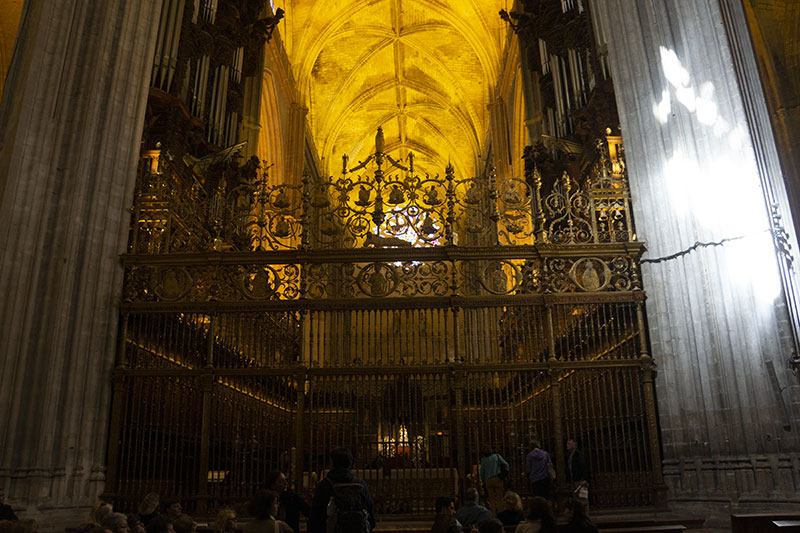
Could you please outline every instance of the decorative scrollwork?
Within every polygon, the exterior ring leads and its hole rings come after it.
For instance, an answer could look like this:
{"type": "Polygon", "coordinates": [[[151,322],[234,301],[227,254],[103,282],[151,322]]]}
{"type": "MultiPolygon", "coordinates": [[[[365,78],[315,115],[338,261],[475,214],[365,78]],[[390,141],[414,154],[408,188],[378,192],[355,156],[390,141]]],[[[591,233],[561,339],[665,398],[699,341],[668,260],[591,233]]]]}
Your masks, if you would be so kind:
{"type": "Polygon", "coordinates": [[[455,225],[459,238],[458,245],[463,246],[490,244],[491,231],[494,226],[490,218],[491,213],[489,193],[489,183],[485,176],[458,180],[454,180],[454,193],[455,225]]]}
{"type": "Polygon", "coordinates": [[[548,221],[547,228],[551,241],[558,244],[575,244],[592,242],[593,238],[592,226],[590,222],[590,197],[574,185],[569,175],[565,171],[561,178],[553,187],[553,192],[545,198],[545,206],[548,221]]]}
{"type": "Polygon", "coordinates": [[[543,197],[542,180],[529,149],[526,153],[525,177],[497,179],[491,163],[483,174],[473,178],[457,179],[450,165],[443,176],[415,172],[411,152],[404,163],[378,151],[349,170],[345,157],[342,177],[335,179],[304,174],[301,184],[273,184],[268,172],[255,157],[240,165],[230,157],[220,158],[220,163],[190,166],[158,150],[143,153],[136,193],[130,252],[141,254],[157,254],[181,252],[271,251],[296,249],[407,246],[426,247],[456,244],[460,246],[521,245],[549,242],[566,245],[574,244],[628,242],[634,239],[621,138],[610,136],[598,143],[598,159],[581,182],[564,172],[543,197]],[[366,170],[371,163],[373,173],[353,174],[355,170],[366,170]]]}
{"type": "Polygon", "coordinates": [[[277,265],[195,265],[175,267],[137,266],[128,268],[126,272],[124,299],[129,302],[141,301],[160,302],[263,300],[292,300],[300,297],[300,267],[294,264],[277,265]]]}
{"type": "Polygon", "coordinates": [[[598,160],[591,170],[587,179],[587,188],[592,204],[592,221],[594,225],[595,242],[625,242],[633,240],[633,230],[631,221],[629,196],[621,138],[608,135],[606,139],[597,141],[598,160]]]}
{"type": "Polygon", "coordinates": [[[498,236],[500,244],[516,245],[521,244],[532,244],[535,231],[534,222],[534,212],[532,202],[534,192],[529,184],[524,180],[517,178],[512,178],[501,182],[498,186],[498,209],[499,213],[498,236]]]}
{"type": "Polygon", "coordinates": [[[441,261],[427,263],[423,263],[415,262],[403,262],[400,266],[400,293],[404,296],[445,296],[450,294],[450,278],[452,270],[449,264],[441,261]]]}
{"type": "Polygon", "coordinates": [[[375,153],[350,169],[344,157],[342,175],[337,179],[305,173],[300,184],[274,184],[257,158],[240,165],[231,157],[210,157],[215,163],[188,165],[159,150],[143,153],[132,216],[130,251],[136,258],[127,260],[125,299],[130,302],[233,301],[470,296],[488,297],[549,293],[627,291],[641,288],[637,260],[602,245],[633,240],[621,140],[610,136],[598,145],[598,159],[580,183],[565,173],[545,193],[531,150],[526,151],[524,178],[497,178],[491,162],[480,176],[458,180],[451,165],[442,176],[415,172],[413,154],[399,161],[382,152],[383,142],[379,131],[375,153]],[[352,262],[334,249],[356,249],[369,246],[382,249],[352,262]],[[173,260],[151,264],[144,258],[150,254],[174,255],[173,260]],[[581,256],[558,247],[587,246],[588,253],[581,256]],[[201,260],[176,259],[186,253],[202,254],[201,260]],[[221,259],[229,251],[241,254],[240,260],[221,259]],[[512,256],[504,252],[502,246],[517,246],[512,256]],[[413,248],[428,248],[416,255],[413,248]],[[548,243],[545,247],[520,246],[548,243]],[[252,262],[245,252],[254,253],[252,262]]]}

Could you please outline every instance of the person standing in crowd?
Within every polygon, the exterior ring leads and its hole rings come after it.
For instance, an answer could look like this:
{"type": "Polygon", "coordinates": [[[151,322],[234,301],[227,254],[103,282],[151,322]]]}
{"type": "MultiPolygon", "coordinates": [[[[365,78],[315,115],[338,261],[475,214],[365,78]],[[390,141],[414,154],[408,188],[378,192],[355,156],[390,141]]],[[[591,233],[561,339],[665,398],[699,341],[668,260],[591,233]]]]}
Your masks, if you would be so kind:
{"type": "Polygon", "coordinates": [[[308,525],[308,533],[326,533],[328,518],[328,509],[332,499],[336,501],[337,489],[346,489],[345,485],[352,486],[356,484],[361,484],[360,497],[370,530],[375,528],[375,521],[372,496],[366,483],[354,475],[350,469],[353,462],[353,457],[350,451],[344,448],[337,448],[332,451],[331,456],[332,467],[324,479],[317,484],[312,502],[308,525]]]}
{"type": "Polygon", "coordinates": [[[5,504],[5,494],[4,490],[0,487],[0,520],[17,521],[18,518],[10,505],[5,504]]]}
{"type": "Polygon", "coordinates": [[[291,527],[286,523],[275,518],[278,511],[279,502],[277,493],[271,491],[261,490],[247,503],[247,511],[254,519],[247,523],[243,529],[244,533],[292,533],[291,527]]]}
{"type": "Polygon", "coordinates": [[[503,533],[504,529],[502,522],[497,519],[493,518],[484,520],[478,524],[478,533],[503,533]]]}
{"type": "Polygon", "coordinates": [[[112,504],[102,501],[97,501],[91,510],[87,521],[78,528],[77,528],[76,533],[85,533],[90,531],[95,528],[100,527],[103,519],[113,511],[112,504]]]}
{"type": "Polygon", "coordinates": [[[533,441],[531,445],[532,449],[526,457],[526,472],[529,480],[530,490],[533,495],[548,499],[550,498],[550,478],[548,465],[552,466],[550,455],[542,449],[539,441],[533,441]]]}
{"type": "Polygon", "coordinates": [[[105,530],[114,533],[130,533],[130,529],[128,523],[127,516],[122,513],[110,512],[101,520],[100,527],[105,530]]]}
{"type": "Polygon", "coordinates": [[[576,486],[580,483],[587,480],[587,470],[585,457],[583,453],[578,447],[577,440],[572,438],[567,441],[566,446],[568,454],[567,459],[567,481],[576,486]]]}
{"type": "Polygon", "coordinates": [[[479,494],[477,489],[473,488],[468,489],[465,493],[463,506],[455,513],[455,518],[465,527],[476,525],[482,521],[488,519],[493,518],[491,511],[478,503],[479,494]]]}
{"type": "Polygon", "coordinates": [[[562,525],[559,529],[559,533],[598,533],[598,529],[588,518],[586,510],[586,505],[578,499],[570,498],[565,505],[565,516],[568,522],[566,525],[562,525]]]}
{"type": "Polygon", "coordinates": [[[529,510],[525,521],[519,523],[514,533],[557,533],[559,530],[556,525],[556,520],[549,501],[542,497],[536,496],[531,499],[529,506],[529,510]]]}
{"type": "Polygon", "coordinates": [[[180,502],[176,500],[167,500],[164,505],[164,516],[172,522],[179,517],[182,513],[182,507],[180,502]]]}
{"type": "Polygon", "coordinates": [[[147,523],[146,528],[146,533],[175,533],[172,523],[164,516],[158,515],[153,518],[147,523]]]}
{"type": "Polygon", "coordinates": [[[272,471],[267,474],[266,483],[268,489],[276,492],[279,496],[279,508],[277,518],[287,523],[295,533],[300,533],[300,514],[308,518],[310,514],[310,507],[300,496],[288,488],[288,483],[286,475],[279,471],[272,471]]]}
{"type": "Polygon", "coordinates": [[[231,508],[223,508],[218,513],[213,526],[213,530],[217,533],[232,533],[236,531],[237,521],[237,516],[235,510],[231,508]]]}
{"type": "Polygon", "coordinates": [[[136,514],[128,514],[127,517],[128,526],[131,532],[132,533],[145,533],[145,527],[139,516],[136,514]]]}
{"type": "Polygon", "coordinates": [[[455,508],[453,498],[444,496],[436,499],[435,506],[436,517],[430,531],[432,533],[462,533],[462,526],[455,517],[455,508]]]}
{"type": "Polygon", "coordinates": [[[490,450],[485,450],[481,453],[480,470],[480,477],[486,488],[489,507],[494,514],[498,513],[502,508],[502,503],[504,491],[504,481],[509,472],[509,465],[499,454],[490,450]]]}
{"type": "Polygon", "coordinates": [[[152,492],[146,494],[138,506],[137,511],[140,519],[146,528],[149,522],[149,521],[158,516],[158,509],[160,501],[159,494],[152,492]]]}
{"type": "Polygon", "coordinates": [[[182,513],[172,520],[173,526],[175,533],[196,533],[198,525],[190,515],[182,513]]]}
{"type": "Polygon", "coordinates": [[[523,506],[521,498],[516,492],[511,491],[507,491],[503,497],[504,509],[495,516],[506,526],[512,525],[516,525],[521,522],[524,518],[523,506]]]}

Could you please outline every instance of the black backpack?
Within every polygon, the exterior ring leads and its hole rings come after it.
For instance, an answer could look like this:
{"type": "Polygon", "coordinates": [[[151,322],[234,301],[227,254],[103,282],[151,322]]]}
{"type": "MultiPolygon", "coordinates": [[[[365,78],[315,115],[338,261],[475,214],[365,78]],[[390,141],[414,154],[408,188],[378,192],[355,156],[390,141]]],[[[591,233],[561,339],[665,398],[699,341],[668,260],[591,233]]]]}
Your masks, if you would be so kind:
{"type": "Polygon", "coordinates": [[[328,517],[328,532],[339,533],[370,533],[369,515],[366,506],[366,497],[363,485],[357,482],[343,483],[335,483],[328,479],[333,488],[333,494],[330,504],[330,511],[328,517]]]}

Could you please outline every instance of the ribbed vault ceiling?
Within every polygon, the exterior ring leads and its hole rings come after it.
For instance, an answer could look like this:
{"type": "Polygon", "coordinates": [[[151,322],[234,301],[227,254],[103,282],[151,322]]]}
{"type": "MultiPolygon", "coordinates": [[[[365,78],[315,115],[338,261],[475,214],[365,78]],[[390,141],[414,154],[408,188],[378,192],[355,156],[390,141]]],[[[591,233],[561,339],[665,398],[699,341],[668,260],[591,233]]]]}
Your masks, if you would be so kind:
{"type": "Polygon", "coordinates": [[[507,29],[497,14],[510,0],[286,0],[287,19],[279,28],[293,67],[293,73],[309,111],[309,120],[315,143],[330,172],[337,172],[341,167],[341,154],[348,154],[353,162],[364,158],[374,150],[374,136],[378,126],[383,127],[387,152],[405,158],[409,150],[414,152],[417,169],[433,173],[442,172],[449,159],[461,176],[472,175],[488,129],[488,103],[497,81],[507,29]]]}

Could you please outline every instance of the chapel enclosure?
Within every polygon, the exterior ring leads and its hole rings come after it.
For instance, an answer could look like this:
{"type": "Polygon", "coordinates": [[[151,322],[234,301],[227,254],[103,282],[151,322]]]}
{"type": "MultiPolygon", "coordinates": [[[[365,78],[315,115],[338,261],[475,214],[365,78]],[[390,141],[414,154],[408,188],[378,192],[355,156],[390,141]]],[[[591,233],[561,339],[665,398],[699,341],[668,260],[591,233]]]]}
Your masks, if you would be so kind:
{"type": "Polygon", "coordinates": [[[254,159],[239,167],[225,152],[204,160],[178,161],[159,151],[143,153],[133,212],[129,252],[123,256],[126,273],[113,406],[106,496],[127,510],[147,491],[178,498],[195,513],[206,514],[225,504],[240,502],[262,487],[268,470],[285,470],[299,491],[308,495],[327,468],[326,453],[342,444],[354,450],[357,473],[371,484],[378,514],[429,514],[436,496],[453,494],[475,482],[480,452],[487,447],[498,451],[512,464],[507,486],[526,495],[523,471],[527,444],[536,437],[552,454],[563,487],[566,438],[577,437],[587,455],[594,507],[635,507],[659,505],[664,497],[653,386],[654,365],[648,354],[638,260],[644,248],[634,237],[619,137],[599,143],[597,162],[584,177],[563,176],[545,187],[528,153],[525,177],[497,181],[490,166],[477,178],[417,174],[411,157],[401,162],[382,152],[383,140],[379,130],[374,156],[350,169],[346,157],[340,179],[305,176],[300,184],[274,184],[254,159]]]}

